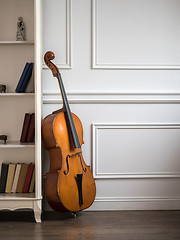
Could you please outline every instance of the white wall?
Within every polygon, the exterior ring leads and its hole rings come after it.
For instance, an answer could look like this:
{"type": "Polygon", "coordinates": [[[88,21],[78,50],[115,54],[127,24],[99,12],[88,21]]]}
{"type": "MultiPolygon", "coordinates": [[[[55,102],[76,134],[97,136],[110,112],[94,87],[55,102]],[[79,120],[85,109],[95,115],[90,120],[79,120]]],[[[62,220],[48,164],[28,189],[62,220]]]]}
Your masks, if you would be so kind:
{"type": "MultiPolygon", "coordinates": [[[[49,50],[53,50],[56,56],[55,62],[60,68],[72,111],[78,115],[82,122],[84,130],[84,158],[87,164],[91,164],[97,187],[96,201],[90,209],[94,210],[113,209],[180,209],[180,113],[180,71],[180,34],[179,30],[180,18],[180,0],[68,0],[43,0],[43,37],[44,53],[49,50]]],[[[44,116],[59,108],[61,103],[57,81],[52,75],[49,69],[44,64],[43,75],[43,100],[44,116]]],[[[45,151],[44,171],[48,171],[48,155],[45,151]]]]}

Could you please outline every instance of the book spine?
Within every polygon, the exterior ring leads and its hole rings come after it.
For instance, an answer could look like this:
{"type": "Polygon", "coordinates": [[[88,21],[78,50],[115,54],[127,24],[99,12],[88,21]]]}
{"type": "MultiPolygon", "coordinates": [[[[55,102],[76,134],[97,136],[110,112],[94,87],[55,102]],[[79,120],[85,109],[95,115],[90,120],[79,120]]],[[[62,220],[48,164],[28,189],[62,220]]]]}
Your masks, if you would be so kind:
{"type": "Polygon", "coordinates": [[[11,163],[9,165],[7,179],[5,192],[7,193],[11,193],[11,190],[13,182],[15,170],[16,165],[11,163]]]}
{"type": "Polygon", "coordinates": [[[27,73],[30,66],[30,63],[27,62],[25,65],[24,69],[22,73],[19,81],[15,90],[15,92],[20,93],[20,90],[25,77],[27,73]]]}
{"type": "Polygon", "coordinates": [[[31,179],[32,177],[34,166],[34,164],[29,164],[28,169],[26,176],[25,182],[24,185],[22,193],[23,192],[24,193],[28,193],[29,188],[31,179]]]}
{"type": "Polygon", "coordinates": [[[14,193],[16,192],[17,185],[19,177],[21,166],[21,164],[17,164],[16,168],[13,182],[11,192],[14,193]]]}
{"type": "Polygon", "coordinates": [[[9,164],[6,164],[2,163],[1,171],[0,184],[0,193],[4,193],[5,191],[7,179],[8,170],[9,166],[9,164]]]}
{"type": "Polygon", "coordinates": [[[29,194],[30,193],[34,192],[35,184],[35,168],[34,166],[33,173],[31,179],[29,190],[29,194]]]}
{"type": "Polygon", "coordinates": [[[33,142],[34,141],[35,131],[35,113],[32,113],[31,118],[30,125],[29,123],[29,128],[27,136],[27,142],[33,142]]]}
{"type": "Polygon", "coordinates": [[[27,113],[25,113],[24,121],[21,135],[20,142],[26,142],[27,137],[28,133],[28,131],[31,119],[31,114],[27,113]]]}
{"type": "Polygon", "coordinates": [[[22,83],[20,90],[21,94],[23,92],[25,92],[25,90],[29,82],[32,75],[33,65],[33,63],[30,63],[30,65],[26,74],[23,82],[22,83]]]}
{"type": "Polygon", "coordinates": [[[27,172],[28,168],[28,164],[22,164],[19,177],[16,191],[18,193],[22,193],[24,185],[27,172]]]}

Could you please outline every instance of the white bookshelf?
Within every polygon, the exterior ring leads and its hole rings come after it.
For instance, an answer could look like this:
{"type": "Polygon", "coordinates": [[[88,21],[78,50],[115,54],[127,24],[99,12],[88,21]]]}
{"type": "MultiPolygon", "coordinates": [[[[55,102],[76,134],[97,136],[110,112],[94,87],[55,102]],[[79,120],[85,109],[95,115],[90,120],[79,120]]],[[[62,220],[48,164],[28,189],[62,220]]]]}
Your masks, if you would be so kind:
{"type": "Polygon", "coordinates": [[[35,42],[27,41],[0,41],[0,45],[13,45],[11,44],[15,45],[13,44],[18,45],[33,45],[34,43],[35,42]]]}
{"type": "Polygon", "coordinates": [[[18,141],[7,141],[5,144],[2,140],[0,143],[0,149],[5,148],[35,148],[35,143],[22,143],[18,141]]]}
{"type": "Polygon", "coordinates": [[[0,93],[0,97],[12,97],[10,96],[14,97],[18,97],[21,96],[22,97],[29,96],[33,96],[34,98],[35,94],[36,93],[0,93]]]}
{"type": "Polygon", "coordinates": [[[8,137],[6,144],[0,139],[0,170],[2,163],[35,163],[35,192],[25,194],[15,193],[11,194],[5,193],[0,193],[0,210],[33,209],[36,222],[41,222],[42,202],[42,183],[41,148],[41,130],[42,108],[42,85],[41,81],[42,75],[42,43],[41,34],[42,0],[17,0],[17,4],[14,4],[14,0],[3,1],[3,6],[0,10],[0,17],[6,21],[6,27],[1,29],[0,44],[1,59],[0,60],[0,69],[1,73],[0,80],[0,84],[6,85],[7,89],[7,93],[0,93],[0,107],[1,111],[0,118],[0,135],[7,135],[8,137]],[[25,113],[27,112],[31,113],[35,111],[35,143],[19,143],[25,113]],[[26,93],[16,93],[15,90],[16,87],[26,62],[34,62],[34,72],[31,80],[34,91],[24,92],[26,93]],[[26,41],[16,41],[16,29],[17,17],[22,16],[25,24],[26,32],[26,41]]]}
{"type": "Polygon", "coordinates": [[[17,200],[25,201],[34,200],[35,196],[35,193],[27,193],[29,194],[23,193],[24,194],[18,193],[1,193],[1,200],[0,198],[1,202],[2,200],[6,200],[10,201],[17,200]]]}

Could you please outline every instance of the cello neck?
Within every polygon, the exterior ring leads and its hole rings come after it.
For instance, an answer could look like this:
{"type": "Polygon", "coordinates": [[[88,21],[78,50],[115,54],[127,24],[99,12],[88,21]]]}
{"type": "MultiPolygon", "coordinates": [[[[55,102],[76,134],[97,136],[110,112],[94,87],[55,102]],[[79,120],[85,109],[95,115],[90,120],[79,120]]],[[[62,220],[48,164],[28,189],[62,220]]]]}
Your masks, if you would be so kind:
{"type": "Polygon", "coordinates": [[[59,85],[60,88],[63,101],[63,105],[65,109],[65,113],[67,114],[67,118],[69,123],[70,128],[75,148],[81,148],[81,147],[77,133],[74,123],[71,112],[69,104],[67,98],[63,83],[61,76],[61,75],[58,71],[57,76],[57,77],[59,85]]]}
{"type": "Polygon", "coordinates": [[[67,98],[63,83],[61,76],[61,75],[58,68],[55,64],[51,62],[55,57],[54,53],[50,51],[46,52],[46,53],[44,57],[44,60],[46,64],[51,70],[54,77],[57,77],[61,93],[63,101],[63,107],[65,110],[66,116],[67,114],[67,119],[69,123],[69,125],[71,132],[74,145],[75,148],[81,148],[81,147],[77,133],[74,123],[73,118],[71,113],[69,104],[67,98]]]}

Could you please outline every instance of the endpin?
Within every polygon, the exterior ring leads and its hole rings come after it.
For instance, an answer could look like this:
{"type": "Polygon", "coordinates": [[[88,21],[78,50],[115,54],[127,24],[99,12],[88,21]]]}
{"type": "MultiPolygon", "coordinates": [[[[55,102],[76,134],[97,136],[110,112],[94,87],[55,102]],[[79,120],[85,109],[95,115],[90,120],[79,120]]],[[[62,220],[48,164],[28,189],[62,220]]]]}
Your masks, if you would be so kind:
{"type": "Polygon", "coordinates": [[[75,219],[77,216],[78,215],[74,212],[72,212],[72,215],[75,219]]]}

